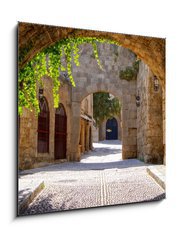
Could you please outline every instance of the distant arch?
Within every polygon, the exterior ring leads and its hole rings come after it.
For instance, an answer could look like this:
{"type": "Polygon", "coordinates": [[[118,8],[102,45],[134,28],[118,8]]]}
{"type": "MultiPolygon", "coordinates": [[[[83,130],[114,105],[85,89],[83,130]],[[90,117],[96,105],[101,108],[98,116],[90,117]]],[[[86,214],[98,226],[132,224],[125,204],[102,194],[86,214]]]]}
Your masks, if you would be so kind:
{"type": "Polygon", "coordinates": [[[85,89],[87,88],[82,88],[80,92],[77,92],[77,94],[73,94],[72,98],[73,101],[82,102],[85,98],[91,94],[99,92],[111,93],[113,96],[118,98],[121,103],[122,103],[122,88],[116,88],[112,87],[112,84],[106,82],[102,84],[98,84],[98,86],[94,85],[95,84],[91,85],[90,86],[90,90],[85,89]],[[102,87],[99,86],[102,85],[102,87]]]}

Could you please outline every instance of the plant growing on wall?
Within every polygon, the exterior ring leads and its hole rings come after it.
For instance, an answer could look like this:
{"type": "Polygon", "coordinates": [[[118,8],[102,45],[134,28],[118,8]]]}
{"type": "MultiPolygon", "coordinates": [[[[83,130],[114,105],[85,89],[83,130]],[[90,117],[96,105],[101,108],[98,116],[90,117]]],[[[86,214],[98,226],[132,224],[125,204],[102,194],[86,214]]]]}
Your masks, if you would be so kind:
{"type": "Polygon", "coordinates": [[[118,99],[113,97],[111,97],[109,93],[100,92],[98,93],[94,93],[93,96],[93,116],[96,122],[96,125],[99,126],[105,119],[109,119],[114,117],[114,115],[119,115],[121,110],[121,105],[118,99]]]}
{"type": "Polygon", "coordinates": [[[126,81],[136,80],[139,68],[139,64],[140,60],[137,59],[133,64],[132,66],[125,67],[127,68],[125,70],[121,70],[119,75],[121,79],[128,80],[126,81]]]}
{"type": "MultiPolygon", "coordinates": [[[[93,52],[96,60],[100,68],[102,69],[98,53],[97,43],[104,43],[120,45],[116,41],[99,38],[93,37],[78,37],[76,38],[69,38],[63,39],[56,43],[52,46],[46,48],[34,56],[34,58],[26,64],[23,68],[19,70],[18,79],[18,111],[20,115],[24,107],[32,111],[39,112],[39,104],[37,94],[37,84],[42,86],[42,77],[46,75],[52,78],[53,84],[53,89],[54,107],[57,108],[59,103],[59,95],[60,81],[59,77],[61,71],[66,71],[72,85],[75,87],[75,81],[72,74],[72,63],[74,62],[76,66],[80,66],[79,56],[80,58],[79,46],[85,43],[91,44],[93,48],[93,52]],[[60,59],[65,59],[65,67],[60,59]]],[[[22,57],[23,56],[19,55],[19,62],[22,57]]]]}

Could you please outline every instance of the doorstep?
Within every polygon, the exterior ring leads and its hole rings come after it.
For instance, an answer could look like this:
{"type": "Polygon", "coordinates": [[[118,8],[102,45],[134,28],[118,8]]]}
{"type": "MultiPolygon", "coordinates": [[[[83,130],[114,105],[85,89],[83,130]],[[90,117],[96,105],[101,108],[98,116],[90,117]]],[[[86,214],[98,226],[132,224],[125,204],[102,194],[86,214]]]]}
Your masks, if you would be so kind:
{"type": "Polygon", "coordinates": [[[24,178],[20,179],[19,178],[18,195],[18,215],[21,215],[25,211],[28,206],[40,192],[44,189],[45,185],[44,186],[44,181],[36,181],[28,179],[22,179],[24,178]]]}
{"type": "Polygon", "coordinates": [[[165,186],[166,178],[165,180],[166,168],[165,170],[166,166],[164,165],[154,165],[147,167],[147,171],[150,176],[165,190],[165,186]]]}

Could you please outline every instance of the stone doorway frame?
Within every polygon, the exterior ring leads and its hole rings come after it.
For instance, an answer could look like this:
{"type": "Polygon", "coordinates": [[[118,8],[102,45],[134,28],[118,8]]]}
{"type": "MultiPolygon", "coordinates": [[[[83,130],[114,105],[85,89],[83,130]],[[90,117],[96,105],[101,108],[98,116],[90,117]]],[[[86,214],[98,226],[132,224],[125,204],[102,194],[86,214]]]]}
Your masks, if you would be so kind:
{"type": "Polygon", "coordinates": [[[78,149],[79,142],[80,136],[80,119],[81,103],[84,98],[93,93],[98,92],[109,92],[120,100],[122,108],[121,112],[122,130],[122,158],[125,159],[137,158],[137,131],[136,127],[137,113],[136,115],[137,110],[135,102],[136,86],[136,82],[132,82],[131,84],[126,81],[123,85],[120,81],[120,88],[114,85],[107,81],[102,81],[102,82],[79,89],[77,93],[72,95],[71,112],[71,120],[72,126],[70,146],[71,146],[70,161],[80,161],[80,155],[78,149]],[[135,113],[133,118],[130,112],[135,113]],[[134,103],[133,101],[134,98],[134,103]]]}

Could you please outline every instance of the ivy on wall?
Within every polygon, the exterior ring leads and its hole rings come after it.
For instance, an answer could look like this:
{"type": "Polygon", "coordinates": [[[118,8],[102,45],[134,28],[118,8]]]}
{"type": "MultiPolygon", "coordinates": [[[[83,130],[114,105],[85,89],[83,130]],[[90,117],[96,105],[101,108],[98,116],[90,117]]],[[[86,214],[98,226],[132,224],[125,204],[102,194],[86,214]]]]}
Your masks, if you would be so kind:
{"type": "MultiPolygon", "coordinates": [[[[109,40],[100,38],[92,37],[78,37],[76,38],[69,38],[63,39],[56,43],[52,46],[46,48],[40,52],[30,61],[21,69],[19,70],[18,81],[18,111],[21,115],[24,107],[32,111],[39,112],[39,106],[37,90],[37,85],[43,87],[42,78],[44,76],[48,76],[52,78],[53,84],[53,89],[54,107],[57,108],[59,103],[60,72],[66,71],[71,83],[74,88],[75,86],[75,81],[72,74],[72,61],[77,66],[81,65],[79,60],[80,56],[79,50],[79,46],[85,43],[92,44],[94,56],[100,68],[102,69],[98,53],[97,43],[105,43],[119,45],[119,43],[113,40],[109,40]],[[62,59],[65,59],[65,65],[63,64],[62,59]]],[[[20,55],[19,60],[20,62],[20,55]]]]}
{"type": "Polygon", "coordinates": [[[136,80],[139,68],[139,64],[140,60],[138,58],[133,64],[132,66],[125,67],[127,68],[125,70],[121,70],[119,75],[121,79],[123,79],[129,81],[136,80]]]}

